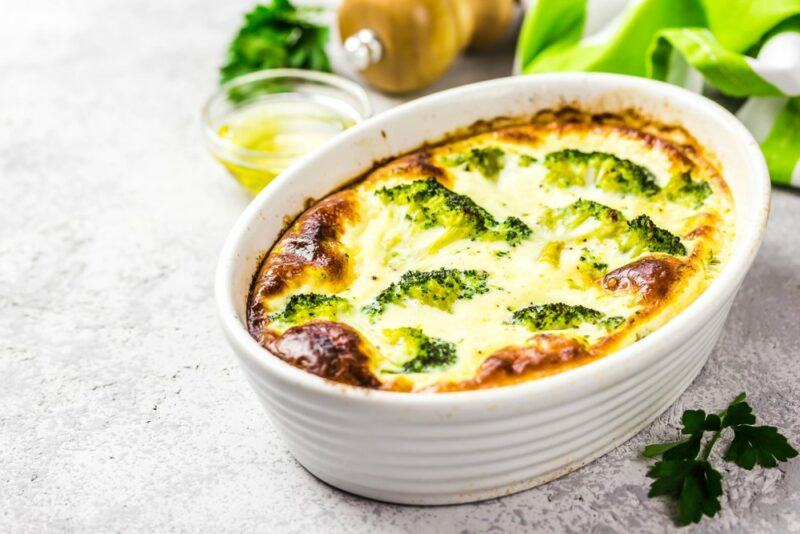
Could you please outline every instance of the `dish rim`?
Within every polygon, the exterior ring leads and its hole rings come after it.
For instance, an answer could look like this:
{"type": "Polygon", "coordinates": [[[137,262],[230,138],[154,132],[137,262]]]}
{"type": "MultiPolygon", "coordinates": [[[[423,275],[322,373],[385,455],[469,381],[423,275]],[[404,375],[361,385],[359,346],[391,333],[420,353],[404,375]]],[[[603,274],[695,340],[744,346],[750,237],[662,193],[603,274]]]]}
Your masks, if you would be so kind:
{"type": "MultiPolygon", "coordinates": [[[[685,89],[663,82],[625,75],[601,73],[549,73],[536,75],[500,78],[453,88],[402,104],[354,126],[314,153],[291,166],[259,193],[238,218],[227,237],[218,262],[215,280],[215,299],[225,334],[244,364],[320,395],[401,407],[465,407],[533,396],[550,399],[549,406],[569,392],[574,392],[592,378],[606,377],[615,373],[635,374],[648,365],[648,355],[673,351],[703,325],[701,320],[733,294],[755,258],[766,228],[770,203],[770,182],[765,160],[757,142],[743,124],[719,104],[685,89]],[[722,270],[702,293],[674,317],[639,341],[585,364],[551,375],[501,387],[447,392],[401,392],[377,390],[333,382],[298,368],[278,358],[256,342],[239,319],[231,289],[237,257],[249,225],[270,202],[273,190],[301,177],[323,155],[346,147],[364,130],[381,123],[386,130],[395,119],[413,111],[418,106],[457,99],[461,95],[496,85],[531,84],[544,79],[559,80],[566,84],[576,84],[587,77],[664,97],[679,108],[685,107],[688,100],[705,109],[715,122],[733,131],[747,151],[745,159],[752,164],[754,191],[751,205],[760,211],[753,216],[753,222],[740,229],[740,245],[733,250],[722,270]]],[[[315,200],[319,200],[334,192],[334,188],[315,200]]]]}

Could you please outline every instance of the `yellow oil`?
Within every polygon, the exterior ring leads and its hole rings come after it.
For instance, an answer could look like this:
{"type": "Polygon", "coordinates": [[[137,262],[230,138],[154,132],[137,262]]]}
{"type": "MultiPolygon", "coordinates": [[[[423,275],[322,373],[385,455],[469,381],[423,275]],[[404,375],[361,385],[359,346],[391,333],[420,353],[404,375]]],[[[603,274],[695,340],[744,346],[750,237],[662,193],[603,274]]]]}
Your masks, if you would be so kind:
{"type": "Polygon", "coordinates": [[[217,151],[216,156],[228,170],[253,196],[297,159],[309,153],[354,124],[360,118],[353,110],[338,101],[331,101],[318,97],[282,94],[263,97],[257,101],[234,110],[225,118],[216,131],[226,142],[217,151]]]}

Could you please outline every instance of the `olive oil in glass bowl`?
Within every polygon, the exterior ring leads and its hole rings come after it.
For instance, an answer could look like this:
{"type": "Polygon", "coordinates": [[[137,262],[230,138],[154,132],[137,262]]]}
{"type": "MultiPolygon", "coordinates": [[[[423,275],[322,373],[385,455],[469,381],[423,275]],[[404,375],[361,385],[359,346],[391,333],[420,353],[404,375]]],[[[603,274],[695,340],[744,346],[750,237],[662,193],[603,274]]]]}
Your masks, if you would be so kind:
{"type": "Polygon", "coordinates": [[[367,95],[362,88],[353,82],[331,74],[293,69],[272,69],[241,76],[223,85],[208,101],[202,111],[208,149],[253,196],[293,162],[314,150],[349,127],[369,117],[371,109],[367,95]]]}

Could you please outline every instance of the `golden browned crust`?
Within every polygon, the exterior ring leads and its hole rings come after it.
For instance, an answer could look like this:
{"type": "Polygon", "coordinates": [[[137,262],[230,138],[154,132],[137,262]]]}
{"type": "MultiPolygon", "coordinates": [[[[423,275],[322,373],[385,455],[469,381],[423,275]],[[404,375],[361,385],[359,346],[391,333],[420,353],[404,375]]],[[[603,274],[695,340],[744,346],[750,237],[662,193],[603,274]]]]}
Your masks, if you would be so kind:
{"type": "Polygon", "coordinates": [[[625,328],[619,330],[595,343],[590,349],[594,356],[600,357],[617,349],[631,334],[638,324],[643,324],[668,305],[686,281],[694,268],[692,263],[697,259],[693,257],[682,260],[666,255],[652,255],[641,258],[607,273],[600,281],[600,285],[605,289],[612,292],[628,292],[635,293],[642,304],[641,308],[632,316],[627,319],[625,328]]]}
{"type": "Polygon", "coordinates": [[[248,328],[251,335],[263,345],[270,337],[265,329],[269,322],[268,313],[263,303],[265,298],[280,294],[291,288],[293,282],[302,280],[309,270],[317,271],[333,288],[346,282],[349,273],[348,256],[339,239],[345,224],[358,216],[352,190],[345,190],[324,199],[303,214],[282,237],[262,264],[258,274],[254,279],[248,303],[248,328]]]}
{"type": "Polygon", "coordinates": [[[493,134],[497,140],[509,143],[515,143],[527,146],[531,146],[537,144],[541,138],[534,127],[529,125],[510,127],[495,131],[493,134]]]}
{"type": "Polygon", "coordinates": [[[609,272],[603,278],[601,283],[604,288],[612,292],[633,291],[639,294],[642,300],[652,305],[666,298],[680,276],[682,262],[670,256],[647,256],[609,272]]]}
{"type": "MultiPolygon", "coordinates": [[[[480,134],[491,133],[499,140],[511,142],[535,144],[541,136],[535,132],[548,128],[553,130],[567,126],[576,132],[594,129],[601,133],[609,130],[602,127],[619,127],[619,132],[625,131],[650,134],[654,140],[669,145],[668,150],[684,161],[693,161],[696,166],[714,170],[718,167],[715,157],[703,149],[702,145],[682,126],[654,121],[636,110],[630,109],[612,113],[593,113],[568,105],[555,109],[542,110],[530,117],[501,117],[491,120],[479,120],[469,126],[457,129],[434,141],[427,141],[405,155],[395,158],[388,158],[375,161],[371,169],[365,172],[355,183],[366,177],[374,178],[383,174],[383,169],[392,167],[408,157],[423,153],[430,155],[429,150],[442,145],[459,141],[480,134]]],[[[721,188],[727,188],[727,184],[716,171],[711,177],[721,188]]]]}
{"type": "Polygon", "coordinates": [[[288,363],[318,376],[345,384],[371,388],[380,388],[380,383],[370,371],[368,365],[369,359],[364,348],[364,342],[359,334],[351,327],[341,323],[326,321],[318,321],[290,328],[281,335],[268,342],[265,347],[274,354],[288,363]]]}
{"type": "Polygon", "coordinates": [[[717,239],[718,229],[722,219],[717,215],[712,213],[702,212],[693,216],[687,221],[686,228],[690,229],[682,236],[685,240],[690,241],[701,237],[713,241],[717,239]]]}
{"type": "Polygon", "coordinates": [[[447,173],[440,167],[434,163],[431,153],[427,150],[420,150],[397,159],[378,169],[369,175],[370,182],[379,182],[388,179],[394,178],[399,175],[403,175],[407,179],[421,179],[433,177],[440,181],[443,185],[448,186],[450,181],[447,173]]]}
{"type": "Polygon", "coordinates": [[[563,336],[552,334],[539,334],[532,337],[525,346],[512,346],[506,347],[490,355],[483,363],[473,379],[455,384],[444,384],[436,388],[437,391],[449,391],[475,389],[501,386],[525,381],[535,376],[540,376],[562,370],[566,366],[573,366],[591,357],[591,353],[577,340],[563,336]]]}

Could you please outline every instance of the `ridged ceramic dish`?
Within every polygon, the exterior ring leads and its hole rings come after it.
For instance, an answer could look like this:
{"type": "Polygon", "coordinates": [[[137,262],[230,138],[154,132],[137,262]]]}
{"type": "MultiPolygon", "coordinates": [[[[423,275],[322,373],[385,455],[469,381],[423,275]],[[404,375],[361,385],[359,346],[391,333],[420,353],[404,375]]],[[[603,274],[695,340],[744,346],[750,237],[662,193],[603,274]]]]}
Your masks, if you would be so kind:
{"type": "Polygon", "coordinates": [[[754,139],[732,115],[708,99],[663,83],[616,75],[571,73],[501,79],[450,90],[406,104],[356,126],[313,155],[287,170],[253,201],[236,224],[222,252],[216,279],[216,295],[224,330],[241,361],[247,377],[292,453],[309,471],[330,484],[360,495],[397,503],[440,504],[474,501],[513,493],[550,480],[586,464],[634,435],[672,404],[698,374],[718,338],[735,295],[760,245],[769,210],[769,181],[764,159],[754,139]],[[592,112],[613,112],[634,109],[658,121],[683,126],[717,157],[736,204],[735,248],[725,268],[702,295],[668,324],[634,344],[597,361],[560,374],[507,387],[451,393],[415,394],[369,390],[334,383],[300,370],[269,354],[250,336],[245,325],[245,305],[252,278],[267,245],[277,239],[286,220],[302,212],[309,198],[318,199],[365,172],[377,161],[396,156],[482,120],[530,116],[538,110],[573,105],[592,112]]]}

